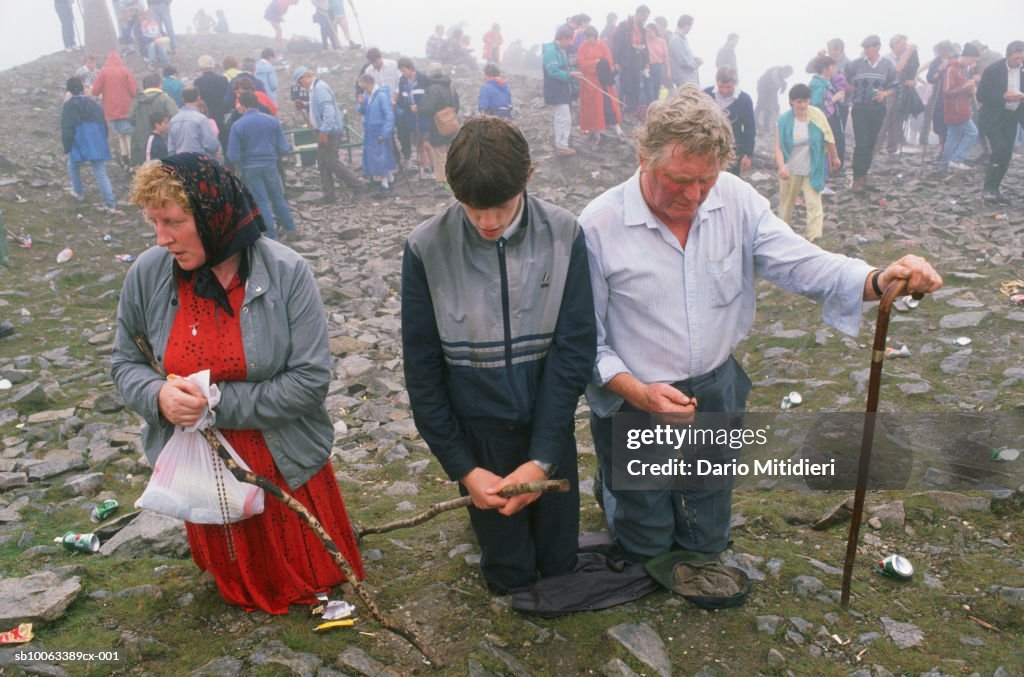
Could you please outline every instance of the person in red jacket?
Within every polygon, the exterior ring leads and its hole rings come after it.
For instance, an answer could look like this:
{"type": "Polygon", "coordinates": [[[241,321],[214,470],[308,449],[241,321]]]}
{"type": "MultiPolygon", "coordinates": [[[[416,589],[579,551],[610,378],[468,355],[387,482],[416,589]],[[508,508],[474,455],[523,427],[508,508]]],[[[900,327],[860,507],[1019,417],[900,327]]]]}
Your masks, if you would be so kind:
{"type": "Polygon", "coordinates": [[[101,98],[104,116],[118,142],[119,160],[123,166],[128,166],[130,157],[130,141],[133,128],[128,118],[133,98],[138,89],[134,75],[126,68],[117,51],[110,52],[93,84],[91,92],[92,96],[101,98]]]}
{"type": "Polygon", "coordinates": [[[943,171],[948,169],[965,170],[971,169],[963,163],[968,153],[973,147],[978,136],[978,130],[972,119],[971,102],[977,89],[977,85],[980,75],[968,77],[968,73],[979,59],[979,49],[968,42],[959,57],[951,59],[945,74],[944,87],[943,118],[948,131],[939,162],[943,171]]]}

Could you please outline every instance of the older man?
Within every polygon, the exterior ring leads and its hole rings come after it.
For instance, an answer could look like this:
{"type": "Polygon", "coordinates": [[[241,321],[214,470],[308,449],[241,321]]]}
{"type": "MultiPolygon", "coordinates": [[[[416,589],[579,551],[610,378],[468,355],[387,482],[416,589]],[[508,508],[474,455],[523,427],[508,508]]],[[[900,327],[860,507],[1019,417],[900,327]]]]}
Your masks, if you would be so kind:
{"type": "Polygon", "coordinates": [[[853,163],[853,192],[862,192],[867,189],[867,174],[871,166],[876,142],[886,117],[887,107],[886,101],[895,92],[898,85],[898,74],[893,62],[880,56],[881,40],[877,35],[870,35],[862,41],[863,56],[848,63],[844,71],[851,93],[853,127],[855,140],[853,163]]]}
{"type": "MultiPolygon", "coordinates": [[[[321,203],[328,204],[336,202],[335,187],[335,176],[349,187],[354,195],[358,195],[362,190],[358,177],[340,161],[338,154],[343,128],[343,120],[337,105],[334,92],[327,83],[320,79],[309,69],[301,66],[295,69],[293,76],[296,83],[309,92],[308,108],[310,124],[318,133],[317,161],[323,192],[321,203]]],[[[295,105],[305,107],[303,102],[297,100],[295,105]]]]}
{"type": "MultiPolygon", "coordinates": [[[[651,107],[638,137],[640,169],[624,183],[611,189],[589,204],[580,217],[586,236],[598,332],[597,360],[587,395],[592,411],[592,432],[604,483],[604,507],[612,537],[627,552],[650,558],[679,547],[715,557],[728,546],[731,505],[731,482],[710,489],[623,490],[615,485],[612,472],[612,416],[618,413],[648,414],[662,423],[693,416],[695,412],[729,412],[742,418],[751,383],[731,353],[754,324],[755,274],[822,303],[825,321],[847,334],[857,332],[863,302],[878,299],[884,286],[899,278],[908,278],[910,291],[928,292],[941,287],[942,279],[924,259],[907,255],[883,269],[823,250],[803,239],[771,212],[769,202],[748,184],[723,170],[733,159],[732,125],[716,102],[692,86],[684,86],[671,100],[651,107]]],[[[729,453],[712,447],[707,453],[729,453]]]]}
{"type": "Polygon", "coordinates": [[[1015,40],[1007,45],[1006,58],[992,64],[984,70],[977,92],[977,97],[982,106],[979,112],[979,125],[985,134],[991,148],[989,163],[985,173],[983,197],[986,201],[997,204],[1005,204],[1009,201],[1000,192],[1001,184],[1008,168],[1020,124],[1024,123],[1024,58],[1024,41],[1015,40]]]}

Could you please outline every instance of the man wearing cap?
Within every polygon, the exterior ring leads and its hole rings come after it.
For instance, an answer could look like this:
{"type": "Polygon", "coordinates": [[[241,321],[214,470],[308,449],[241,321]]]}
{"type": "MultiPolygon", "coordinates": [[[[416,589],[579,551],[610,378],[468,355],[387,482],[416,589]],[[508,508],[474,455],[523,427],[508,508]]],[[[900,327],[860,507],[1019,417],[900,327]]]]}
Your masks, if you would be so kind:
{"type": "Polygon", "coordinates": [[[983,198],[989,203],[1006,204],[1010,201],[1000,193],[1001,183],[1007,171],[1016,139],[1018,127],[1024,120],[1024,79],[1021,74],[1024,63],[1024,41],[1015,40],[1009,43],[1006,50],[1006,57],[988,67],[983,73],[977,91],[977,98],[981,105],[979,113],[979,124],[989,143],[991,151],[984,181],[983,198]]]}
{"type": "Polygon", "coordinates": [[[863,56],[850,62],[845,69],[846,78],[851,89],[852,115],[855,143],[853,163],[853,192],[863,192],[867,187],[867,174],[870,169],[875,145],[886,116],[886,99],[893,94],[898,83],[894,62],[880,57],[881,40],[877,35],[870,35],[862,41],[863,56]]]}
{"type": "MultiPolygon", "coordinates": [[[[335,175],[343,183],[350,188],[354,196],[361,192],[361,185],[356,175],[340,161],[338,154],[342,132],[342,119],[333,91],[326,82],[316,77],[310,69],[300,66],[293,73],[294,81],[309,92],[308,112],[311,125],[318,133],[317,161],[323,193],[320,203],[328,204],[336,202],[335,187],[335,175]]],[[[301,109],[306,107],[306,103],[296,100],[295,105],[301,109]]]]}
{"type": "MultiPolygon", "coordinates": [[[[613,415],[627,412],[662,423],[683,422],[698,412],[726,412],[741,425],[751,382],[731,353],[753,326],[756,293],[755,274],[822,304],[825,321],[845,333],[856,334],[864,301],[879,299],[884,287],[898,279],[907,279],[910,291],[928,292],[941,287],[942,279],[924,258],[908,255],[880,270],[860,260],[830,253],[803,239],[771,212],[770,203],[745,181],[723,170],[733,159],[732,127],[718,104],[696,88],[682,87],[672,99],[651,106],[638,136],[640,170],[625,182],[605,192],[586,207],[579,218],[586,237],[597,324],[598,354],[587,393],[594,443],[604,484],[602,498],[612,539],[625,551],[648,559],[678,548],[717,557],[729,544],[732,487],[730,478],[712,489],[641,488],[629,491],[614,485],[612,441],[613,415]]],[[[724,444],[700,447],[714,458],[736,456],[724,444]]]]}

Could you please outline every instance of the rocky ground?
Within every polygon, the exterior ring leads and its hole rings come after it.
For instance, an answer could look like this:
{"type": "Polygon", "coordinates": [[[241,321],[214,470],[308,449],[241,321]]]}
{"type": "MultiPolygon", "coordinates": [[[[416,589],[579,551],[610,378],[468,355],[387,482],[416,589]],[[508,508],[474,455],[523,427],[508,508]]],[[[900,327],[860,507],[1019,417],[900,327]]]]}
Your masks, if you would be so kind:
{"type": "MultiPolygon", "coordinates": [[[[127,264],[116,258],[153,245],[152,233],[130,209],[120,218],[104,215],[88,175],[86,203],[70,199],[57,130],[64,78],[77,67],[77,55],[59,54],[0,74],[4,120],[0,134],[0,203],[10,238],[11,269],[0,269],[0,318],[14,322],[18,333],[0,342],[0,633],[30,619],[37,625],[35,641],[0,651],[0,674],[386,675],[431,672],[409,645],[376,625],[365,612],[356,627],[313,635],[314,620],[298,607],[286,618],[244,613],[222,604],[212,583],[191,563],[180,522],[130,509],[150,475],[139,446],[138,418],[124,409],[108,377],[117,298],[127,264]],[[120,662],[15,659],[17,651],[117,651],[120,662]],[[104,543],[98,555],[71,555],[52,542],[66,531],[94,530],[104,543]],[[96,527],[88,519],[90,508],[109,497],[121,501],[121,517],[96,527]],[[70,261],[56,262],[65,246],[74,251],[70,261]]],[[[936,491],[938,485],[869,494],[872,524],[864,530],[849,611],[837,603],[846,532],[842,526],[817,532],[809,526],[847,493],[773,490],[769,485],[736,493],[732,561],[756,580],[749,604],[740,609],[710,614],[664,592],[609,611],[548,621],[524,616],[485,592],[476,565],[480,556],[463,513],[448,513],[422,526],[362,540],[368,582],[385,610],[416,628],[448,663],[445,674],[604,675],[1015,675],[1023,674],[1024,554],[1021,547],[1023,459],[999,466],[998,480],[965,493],[936,491]],[[915,579],[903,584],[872,574],[869,563],[895,551],[916,565],[915,579]]],[[[881,400],[884,412],[988,416],[984,428],[959,431],[983,448],[988,429],[1018,422],[1024,408],[1023,310],[999,293],[1001,284],[1024,277],[1024,220],[1017,205],[996,211],[979,201],[979,171],[940,179],[915,147],[901,158],[879,157],[872,192],[856,197],[840,182],[827,202],[824,247],[882,264],[910,251],[930,257],[945,277],[947,286],[912,310],[894,313],[891,344],[908,346],[910,358],[887,360],[881,400]],[[952,343],[959,335],[973,339],[967,347],[952,343]]],[[[333,463],[354,522],[379,525],[456,494],[416,433],[403,387],[398,314],[401,246],[411,228],[444,206],[447,197],[411,176],[400,180],[393,199],[317,207],[315,168],[289,170],[288,190],[303,236],[290,244],[309,259],[326,302],[335,366],[328,402],[337,430],[333,463]]],[[[773,412],[791,389],[803,393],[805,411],[860,411],[865,397],[872,310],[856,340],[825,327],[811,303],[765,284],[759,288],[759,321],[737,355],[755,383],[751,409],[773,412]]],[[[517,118],[532,142],[537,167],[531,191],[575,211],[634,170],[633,147],[609,138],[601,152],[556,159],[537,80],[527,74],[512,76],[517,118]]],[[[361,61],[361,54],[288,55],[289,64],[318,66],[343,98],[361,61]]],[[[184,37],[179,70],[189,72],[199,53],[255,55],[263,40],[233,35],[228,41],[184,37]]],[[[578,413],[585,530],[601,531],[603,516],[589,496],[595,463],[582,401],[578,413]]],[[[777,187],[765,152],[749,180],[769,198],[777,187]]],[[[465,102],[473,101],[479,77],[460,70],[455,80],[465,102]]],[[[1012,195],[1024,175],[1019,157],[1005,184],[1012,195]]],[[[119,198],[127,195],[128,174],[111,167],[119,198]]]]}

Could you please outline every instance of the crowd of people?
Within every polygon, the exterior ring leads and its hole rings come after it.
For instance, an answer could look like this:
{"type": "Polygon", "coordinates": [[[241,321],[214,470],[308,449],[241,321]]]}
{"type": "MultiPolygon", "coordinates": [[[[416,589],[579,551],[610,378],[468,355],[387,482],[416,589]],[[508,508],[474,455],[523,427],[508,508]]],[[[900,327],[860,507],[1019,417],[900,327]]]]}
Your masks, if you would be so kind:
{"type": "MultiPolygon", "coordinates": [[[[406,385],[416,426],[448,476],[472,499],[471,522],[482,551],[481,568],[488,587],[504,594],[542,578],[576,573],[579,500],[574,418],[579,396],[586,393],[602,480],[598,485],[611,537],[622,557],[644,560],[678,549],[714,558],[729,546],[732,484],[708,492],[684,489],[627,491],[613,484],[613,421],[616,414],[639,414],[655,422],[680,421],[704,411],[743,414],[752,383],[731,353],[753,326],[756,276],[821,302],[825,323],[856,334],[863,305],[903,278],[910,292],[934,292],[943,280],[926,260],[910,254],[881,267],[820,249],[825,183],[845,165],[846,116],[853,116],[853,190],[865,191],[877,140],[898,153],[910,113],[942,111],[940,168],[960,169],[977,135],[972,100],[989,146],[983,197],[995,203],[1024,117],[1024,41],[1010,42],[1005,55],[984,66],[976,44],[938,49],[927,70],[939,94],[916,103],[917,48],[900,34],[891,39],[892,54],[882,58],[877,35],[862,40],[863,55],[847,60],[837,38],[808,64],[809,82],[788,87],[789,110],[781,114],[767,100],[786,90],[792,67],[773,67],[758,83],[759,107],[738,86],[734,33],[718,52],[714,85],[700,89],[698,58],[687,42],[695,17],[679,16],[673,32],[643,4],[621,22],[612,14],[600,32],[585,13],[568,18],[541,49],[544,102],[552,108],[555,154],[572,156],[573,104],[578,101],[577,128],[593,147],[635,125],[639,166],[629,178],[595,198],[578,216],[530,194],[528,184],[535,168],[529,142],[515,123],[511,91],[499,68],[503,39],[496,23],[483,38],[485,64],[474,116],[463,119],[449,68],[469,54],[463,32],[439,27],[428,43],[432,61],[423,74],[408,56],[394,61],[372,46],[352,88],[363,122],[362,172],[386,198],[403,164],[455,199],[409,234],[403,259],[401,320],[406,385]],[[780,184],[778,213],[741,175],[751,168],[757,134],[769,135],[780,184]],[[500,497],[503,487],[548,478],[568,479],[569,494],[500,497]],[[808,209],[806,239],[788,225],[799,195],[808,209]]],[[[175,426],[195,423],[209,403],[189,382],[155,375],[133,337],[148,335],[169,374],[211,369],[223,392],[216,419],[244,459],[315,511],[358,575],[363,572],[345,509],[328,463],[332,427],[323,404],[331,374],[323,307],[305,260],[277,241],[298,230],[285,198],[279,162],[291,149],[278,118],[282,92],[277,51],[269,46],[254,58],[198,59],[199,74],[186,83],[173,67],[137,80],[114,51],[99,70],[92,56],[68,82],[61,122],[72,192],[82,198],[81,165],[89,164],[108,210],[118,210],[105,165],[112,133],[120,160],[135,171],[131,198],[157,231],[157,244],[130,269],[120,304],[112,377],[126,402],[149,423],[144,446],[152,461],[175,426]]],[[[211,570],[226,601],[279,614],[341,580],[321,547],[279,506],[252,522],[231,527],[236,551],[227,556],[223,530],[188,525],[196,563],[211,570]]],[[[291,100],[315,134],[323,204],[337,202],[337,181],[358,196],[365,184],[338,156],[346,124],[334,89],[309,66],[291,68],[291,100]]],[[[281,21],[295,0],[275,0],[265,13],[281,43],[281,21]]],[[[316,2],[334,31],[342,3],[316,2]]],[[[736,454],[726,446],[703,450],[725,463],[736,454]]],[[[170,19],[154,12],[168,33],[168,54],[176,50],[170,19]]]]}

